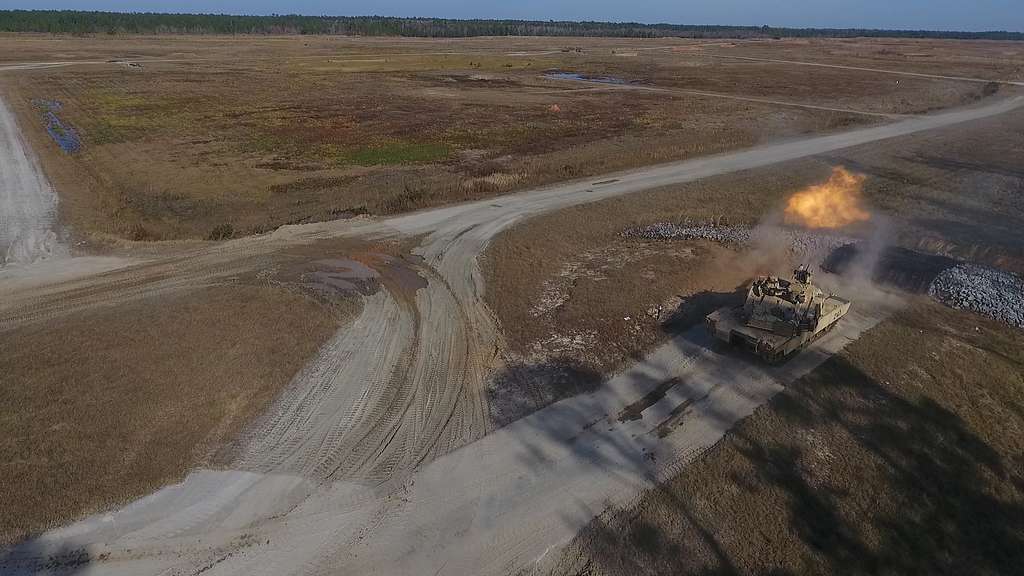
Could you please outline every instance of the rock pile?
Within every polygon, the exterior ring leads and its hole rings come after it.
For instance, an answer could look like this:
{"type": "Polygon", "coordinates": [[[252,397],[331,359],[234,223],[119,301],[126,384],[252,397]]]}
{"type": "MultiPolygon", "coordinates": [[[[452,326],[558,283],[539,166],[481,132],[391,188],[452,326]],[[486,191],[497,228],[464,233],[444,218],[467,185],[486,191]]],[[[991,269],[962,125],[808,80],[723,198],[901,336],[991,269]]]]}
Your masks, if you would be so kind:
{"type": "Polygon", "coordinates": [[[940,302],[954,308],[974,311],[1004,322],[1013,326],[1024,328],[1024,279],[1010,273],[991,268],[970,264],[961,264],[942,271],[934,280],[929,289],[929,294],[940,302]]]}
{"type": "MultiPolygon", "coordinates": [[[[719,242],[745,245],[752,243],[755,229],[745,226],[726,226],[710,224],[684,225],[667,222],[663,222],[639,227],[629,228],[622,232],[623,237],[651,240],[688,240],[701,239],[719,242]]],[[[782,232],[790,240],[790,250],[796,254],[827,254],[841,246],[858,243],[859,239],[847,236],[819,233],[794,229],[787,229],[782,232]]]]}
{"type": "Polygon", "coordinates": [[[662,240],[675,239],[684,240],[703,239],[726,243],[747,244],[751,237],[751,228],[741,226],[718,226],[710,224],[688,225],[683,225],[667,222],[662,222],[644,226],[629,228],[622,232],[623,237],[653,240],[662,240]]]}

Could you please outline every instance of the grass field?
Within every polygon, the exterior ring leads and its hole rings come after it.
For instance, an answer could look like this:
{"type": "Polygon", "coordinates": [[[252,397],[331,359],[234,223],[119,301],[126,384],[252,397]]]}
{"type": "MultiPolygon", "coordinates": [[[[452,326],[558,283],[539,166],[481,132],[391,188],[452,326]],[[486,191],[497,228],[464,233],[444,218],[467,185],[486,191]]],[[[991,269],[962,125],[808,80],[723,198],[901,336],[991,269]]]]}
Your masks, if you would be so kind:
{"type": "MultiPolygon", "coordinates": [[[[78,38],[3,35],[0,46],[23,61],[91,59],[93,64],[5,73],[1,84],[62,197],[62,217],[77,238],[95,242],[111,240],[213,239],[262,232],[283,224],[336,218],[353,213],[392,213],[490,195],[545,183],[746,146],[780,138],[880,121],[876,116],[802,108],[801,104],[885,113],[912,113],[970,102],[987,94],[985,85],[717,58],[720,54],[792,55],[794,42],[720,43],[594,39],[487,39],[445,40],[318,38],[205,38],[145,37],[78,38]],[[38,101],[60,102],[59,118],[81,136],[82,151],[66,155],[45,133],[38,101]],[[552,79],[544,74],[551,69],[612,76],[653,91],[552,79]],[[797,107],[670,91],[682,89],[781,100],[797,107]],[[116,62],[125,58],[149,59],[141,69],[116,62]]],[[[809,54],[843,63],[882,62],[908,70],[964,66],[962,53],[950,44],[819,41],[803,46],[809,54]],[[904,57],[904,53],[929,53],[930,58],[904,57]]],[[[1012,44],[969,45],[975,74],[996,78],[1013,75],[1024,59],[1012,44]]]]}

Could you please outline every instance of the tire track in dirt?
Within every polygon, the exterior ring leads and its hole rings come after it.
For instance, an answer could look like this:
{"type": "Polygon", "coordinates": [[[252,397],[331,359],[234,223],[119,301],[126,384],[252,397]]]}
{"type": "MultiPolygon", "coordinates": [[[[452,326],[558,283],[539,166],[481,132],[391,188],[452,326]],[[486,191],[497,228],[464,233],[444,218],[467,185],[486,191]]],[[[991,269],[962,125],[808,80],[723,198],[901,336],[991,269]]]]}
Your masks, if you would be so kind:
{"type": "MultiPolygon", "coordinates": [[[[96,307],[113,305],[158,294],[231,281],[234,277],[261,269],[277,254],[290,247],[305,245],[328,237],[315,231],[298,229],[290,231],[284,239],[275,234],[247,237],[232,241],[174,252],[162,257],[136,258],[92,257],[74,257],[56,262],[42,262],[11,268],[0,268],[0,332],[22,325],[58,318],[63,315],[96,307]]],[[[331,233],[330,238],[355,237],[379,238],[387,235],[380,225],[363,218],[350,223],[349,228],[331,233]]]]}
{"type": "Polygon", "coordinates": [[[379,484],[408,473],[420,463],[482,436],[487,430],[482,393],[474,400],[467,398],[465,383],[482,380],[482,370],[476,367],[473,378],[468,377],[475,347],[467,331],[468,322],[447,283],[432,268],[418,267],[426,281],[412,293],[387,278],[387,267],[380,268],[386,289],[367,298],[360,318],[333,338],[287,388],[262,422],[244,437],[236,469],[299,475],[320,480],[349,480],[379,484]]]}
{"type": "MultiPolygon", "coordinates": [[[[181,483],[115,512],[58,529],[7,552],[0,565],[15,573],[67,550],[83,550],[100,561],[77,567],[82,573],[129,574],[206,570],[211,574],[292,573],[504,573],[544,554],[609,504],[630,497],[679,461],[709,445],[791,379],[811,369],[884,316],[884,310],[854,315],[809,351],[777,370],[715,352],[696,333],[674,339],[591,394],[569,398],[487,435],[485,384],[501,341],[482,297],[484,287],[476,259],[496,233],[532,215],[627,193],[767,165],[1001,113],[1020,106],[1020,98],[886,125],[674,163],[378,221],[336,222],[288,227],[266,237],[229,243],[175,265],[201,276],[208,265],[223,266],[272,249],[338,236],[420,236],[418,269],[427,283],[410,298],[395,286],[368,299],[353,338],[338,334],[286,392],[251,436],[238,462],[247,470],[198,471],[181,483]],[[617,422],[613,416],[670,377],[681,381],[633,422],[617,422]],[[663,440],[653,431],[683,403],[691,401],[685,421],[663,440]]],[[[104,280],[89,279],[89,304],[100,302],[104,280]]],[[[157,285],[167,281],[158,265],[150,274],[157,285]]],[[[114,281],[113,297],[124,290],[114,281]]]]}
{"type": "MultiPolygon", "coordinates": [[[[638,91],[672,95],[695,96],[717,99],[756,103],[777,106],[800,108],[804,109],[866,116],[884,119],[897,119],[907,117],[907,114],[888,113],[829,106],[766,98],[700,90],[637,84],[606,84],[586,88],[531,92],[531,94],[557,94],[587,92],[638,91]]],[[[585,79],[573,79],[569,81],[594,84],[593,81],[585,79]]]]}
{"type": "Polygon", "coordinates": [[[340,454],[352,450],[342,440],[362,419],[363,415],[380,416],[372,409],[389,390],[391,377],[408,351],[413,325],[409,312],[400,307],[388,291],[383,290],[364,299],[363,309],[355,321],[333,337],[283,392],[264,418],[247,432],[240,443],[242,447],[236,465],[238,469],[265,472],[291,473],[306,476],[318,476],[315,472],[340,454]],[[322,413],[339,416],[329,419],[315,418],[322,413]],[[370,351],[369,357],[360,352],[370,351]]]}
{"type": "MultiPolygon", "coordinates": [[[[239,274],[256,269],[264,259],[261,254],[218,253],[212,250],[207,253],[140,263],[136,260],[95,259],[82,270],[84,277],[71,279],[55,286],[39,285],[35,282],[20,282],[16,275],[7,279],[0,277],[0,291],[6,295],[0,303],[0,332],[22,325],[53,319],[70,313],[95,307],[113,305],[163,293],[204,286],[226,281],[239,274]],[[22,284],[5,291],[6,279],[11,284],[22,284]],[[90,275],[90,269],[102,270],[98,275],[90,275]],[[121,267],[110,270],[104,270],[108,266],[121,267]]],[[[73,258],[66,260],[72,266],[81,259],[73,258]]],[[[25,266],[26,273],[36,266],[25,266]]]]}
{"type": "Polygon", "coordinates": [[[56,223],[57,196],[19,132],[16,121],[4,100],[0,96],[0,266],[8,264],[29,264],[42,259],[64,256],[68,253],[67,248],[59,242],[54,227],[56,223]]]}
{"type": "Polygon", "coordinates": [[[815,62],[768,58],[708,53],[707,56],[714,58],[803,66],[839,69],[884,74],[942,80],[978,83],[994,83],[1015,86],[1024,86],[1024,82],[1012,80],[994,79],[945,75],[866,67],[815,62]]]}

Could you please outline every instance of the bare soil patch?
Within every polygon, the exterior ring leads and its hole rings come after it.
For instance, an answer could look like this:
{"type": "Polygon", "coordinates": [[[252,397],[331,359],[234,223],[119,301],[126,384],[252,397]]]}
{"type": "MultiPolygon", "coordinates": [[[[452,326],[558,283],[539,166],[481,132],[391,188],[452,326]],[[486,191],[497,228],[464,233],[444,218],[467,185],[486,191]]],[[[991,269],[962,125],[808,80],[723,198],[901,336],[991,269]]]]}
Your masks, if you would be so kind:
{"type": "Polygon", "coordinates": [[[271,274],[229,285],[216,286],[77,313],[55,322],[22,327],[0,334],[0,372],[4,375],[0,389],[0,484],[5,507],[0,529],[0,543],[7,544],[43,529],[139,496],[180,478],[191,467],[215,463],[214,453],[264,407],[353,311],[353,302],[336,294],[324,296],[296,281],[282,282],[283,275],[271,274]]]}
{"type": "Polygon", "coordinates": [[[667,483],[642,495],[633,505],[598,517],[574,540],[552,574],[752,574],[777,573],[1012,574],[1024,561],[1024,378],[1024,332],[923,300],[874,329],[745,420],[724,439],[667,483]]]}

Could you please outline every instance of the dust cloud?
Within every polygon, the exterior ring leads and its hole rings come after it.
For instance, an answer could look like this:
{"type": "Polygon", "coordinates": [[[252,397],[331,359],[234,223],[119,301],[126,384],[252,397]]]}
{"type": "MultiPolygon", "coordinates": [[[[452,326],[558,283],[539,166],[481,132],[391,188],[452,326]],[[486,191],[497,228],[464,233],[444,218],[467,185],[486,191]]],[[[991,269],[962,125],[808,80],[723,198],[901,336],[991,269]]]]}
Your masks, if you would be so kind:
{"type": "Polygon", "coordinates": [[[799,264],[808,264],[815,274],[815,283],[826,290],[860,302],[889,303],[894,297],[891,292],[880,287],[875,280],[879,266],[894,237],[894,226],[891,218],[870,208],[863,199],[862,188],[867,177],[839,166],[834,168],[828,180],[794,192],[778,207],[769,212],[751,231],[749,248],[737,257],[735,264],[749,276],[771,275],[788,278],[799,264]],[[827,271],[824,265],[839,251],[848,253],[841,268],[827,271]]]}

